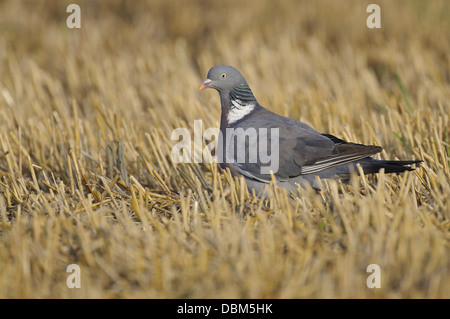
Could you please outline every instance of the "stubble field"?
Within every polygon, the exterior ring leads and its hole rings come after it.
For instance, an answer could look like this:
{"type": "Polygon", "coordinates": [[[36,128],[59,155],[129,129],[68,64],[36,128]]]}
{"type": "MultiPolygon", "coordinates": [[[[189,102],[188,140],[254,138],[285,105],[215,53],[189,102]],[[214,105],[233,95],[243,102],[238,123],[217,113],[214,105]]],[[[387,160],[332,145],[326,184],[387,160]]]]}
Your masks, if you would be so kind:
{"type": "Polygon", "coordinates": [[[380,1],[382,29],[369,29],[366,25],[368,1],[77,1],[81,9],[81,30],[66,27],[68,1],[0,1],[0,298],[450,298],[450,119],[450,3],[446,1],[380,1]],[[321,132],[355,142],[383,146],[379,159],[423,159],[417,170],[400,175],[354,176],[349,184],[323,181],[323,190],[300,189],[291,195],[273,185],[267,202],[251,195],[242,184],[212,164],[175,164],[171,157],[171,134],[174,128],[185,127],[193,132],[194,120],[202,119],[203,129],[219,126],[220,104],[215,91],[196,91],[212,65],[230,64],[242,71],[259,102],[271,111],[306,122],[321,132]],[[366,283],[369,264],[379,264],[381,288],[369,288],[366,283]],[[68,265],[79,265],[81,288],[67,288],[68,265]]]}

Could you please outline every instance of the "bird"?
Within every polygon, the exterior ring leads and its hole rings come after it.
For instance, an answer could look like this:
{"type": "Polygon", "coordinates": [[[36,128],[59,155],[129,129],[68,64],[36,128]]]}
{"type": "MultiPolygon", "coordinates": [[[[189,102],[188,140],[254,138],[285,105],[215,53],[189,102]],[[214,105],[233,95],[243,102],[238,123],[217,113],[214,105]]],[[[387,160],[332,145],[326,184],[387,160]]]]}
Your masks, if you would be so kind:
{"type": "Polygon", "coordinates": [[[382,151],[382,147],[348,142],[329,134],[320,133],[308,125],[297,120],[279,115],[265,108],[259,104],[243,75],[234,67],[227,65],[216,65],[209,70],[206,80],[200,85],[199,90],[213,88],[219,93],[221,105],[220,129],[216,153],[220,167],[225,170],[229,169],[232,176],[244,176],[249,191],[254,189],[258,195],[265,192],[274,175],[277,185],[289,190],[296,191],[298,186],[303,187],[309,185],[316,189],[321,189],[317,177],[321,179],[337,179],[348,181],[352,172],[357,172],[359,164],[364,174],[378,173],[382,169],[387,173],[398,173],[414,170],[410,165],[423,162],[419,160],[379,160],[371,157],[382,151]],[[269,166],[269,158],[272,162],[269,166]]]}

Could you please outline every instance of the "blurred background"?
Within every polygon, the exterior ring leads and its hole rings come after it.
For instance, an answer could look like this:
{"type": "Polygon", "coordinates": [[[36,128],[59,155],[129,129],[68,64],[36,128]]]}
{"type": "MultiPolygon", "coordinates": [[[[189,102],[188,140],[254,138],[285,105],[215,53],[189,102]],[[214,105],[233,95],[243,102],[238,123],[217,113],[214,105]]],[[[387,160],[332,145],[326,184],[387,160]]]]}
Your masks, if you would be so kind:
{"type": "Polygon", "coordinates": [[[219,112],[216,96],[211,93],[201,94],[196,91],[199,83],[204,80],[210,67],[217,64],[231,64],[243,73],[261,104],[277,112],[311,121],[320,126],[326,125],[314,110],[324,103],[346,102],[344,119],[351,122],[352,111],[363,112],[379,109],[402,98],[396,78],[397,73],[419,107],[436,105],[436,99],[443,100],[443,92],[435,88],[435,81],[443,84],[447,91],[449,81],[450,5],[449,1],[377,1],[381,9],[381,29],[369,29],[366,25],[368,1],[209,1],[154,0],[150,1],[75,1],[81,8],[81,29],[68,29],[66,7],[74,1],[13,1],[1,0],[0,5],[0,62],[1,84],[13,98],[28,103],[17,103],[18,110],[26,109],[27,116],[39,116],[38,108],[29,108],[31,92],[25,92],[25,83],[9,75],[45,78],[44,83],[34,80],[34,90],[38,90],[49,106],[54,104],[63,109],[75,98],[86,116],[92,115],[92,98],[122,114],[126,113],[138,121],[143,111],[164,109],[167,119],[184,119],[190,122],[195,118],[206,116],[198,106],[199,100],[212,106],[208,110],[218,122],[219,112]],[[174,97],[169,104],[168,96],[174,97]]]}

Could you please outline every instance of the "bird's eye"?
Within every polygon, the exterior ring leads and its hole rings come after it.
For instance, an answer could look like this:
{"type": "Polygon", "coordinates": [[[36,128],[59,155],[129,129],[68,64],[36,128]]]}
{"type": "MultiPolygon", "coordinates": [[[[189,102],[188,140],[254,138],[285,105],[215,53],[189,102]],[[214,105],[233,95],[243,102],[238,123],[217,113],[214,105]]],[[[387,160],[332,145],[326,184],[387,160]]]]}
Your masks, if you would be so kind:
{"type": "Polygon", "coordinates": [[[226,73],[222,73],[221,76],[221,78],[226,78],[227,74],[226,76],[226,73]]]}

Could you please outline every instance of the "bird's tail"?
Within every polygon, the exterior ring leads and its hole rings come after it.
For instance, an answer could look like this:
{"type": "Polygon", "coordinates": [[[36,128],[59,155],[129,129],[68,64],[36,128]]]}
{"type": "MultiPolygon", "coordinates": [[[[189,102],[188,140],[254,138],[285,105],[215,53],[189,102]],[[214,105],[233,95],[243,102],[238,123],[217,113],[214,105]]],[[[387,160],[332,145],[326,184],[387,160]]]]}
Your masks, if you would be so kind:
{"type": "Polygon", "coordinates": [[[408,165],[417,164],[424,161],[418,160],[407,160],[403,161],[399,160],[378,160],[370,158],[366,158],[356,162],[360,164],[363,170],[364,174],[368,174],[375,173],[379,172],[383,167],[386,173],[400,173],[406,171],[411,171],[415,169],[408,165]]]}

